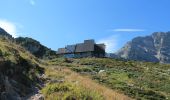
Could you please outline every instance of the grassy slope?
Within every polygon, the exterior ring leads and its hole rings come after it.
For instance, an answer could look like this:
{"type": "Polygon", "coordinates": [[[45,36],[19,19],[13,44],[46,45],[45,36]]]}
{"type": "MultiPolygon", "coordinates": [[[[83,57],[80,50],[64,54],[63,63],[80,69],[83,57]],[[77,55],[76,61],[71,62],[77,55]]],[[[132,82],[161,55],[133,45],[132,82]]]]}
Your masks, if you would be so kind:
{"type": "Polygon", "coordinates": [[[39,42],[31,38],[25,37],[17,37],[19,38],[15,38],[16,43],[20,45],[24,48],[30,52],[35,56],[42,59],[48,59],[53,58],[57,56],[55,51],[51,50],[51,49],[46,47],[39,42]]]}
{"type": "Polygon", "coordinates": [[[32,92],[32,86],[34,85],[38,85],[39,80],[40,82],[39,75],[43,72],[43,68],[40,67],[38,61],[39,63],[39,60],[33,56],[31,54],[21,47],[17,45],[10,40],[7,39],[3,37],[0,37],[0,78],[0,93],[6,93],[7,95],[11,95],[11,97],[15,94],[17,94],[22,97],[23,97],[32,92]],[[9,85],[7,86],[6,84],[8,83],[9,85]]]}
{"type": "Polygon", "coordinates": [[[47,86],[42,89],[42,92],[47,100],[130,100],[130,98],[124,95],[118,93],[104,86],[97,83],[89,78],[90,77],[83,76],[77,73],[72,71],[69,69],[65,67],[58,66],[55,66],[51,67],[47,67],[46,70],[46,74],[47,76],[50,80],[47,86]]]}
{"type": "MultiPolygon", "coordinates": [[[[92,99],[96,100],[111,99],[119,99],[117,100],[125,99],[129,99],[129,97],[118,93],[123,93],[133,98],[138,99],[150,99],[155,100],[166,99],[170,99],[170,65],[154,63],[149,63],[129,61],[122,61],[111,59],[99,59],[93,58],[73,59],[73,61],[67,61],[60,58],[49,61],[49,65],[56,65],[53,67],[46,67],[46,73],[48,82],[47,86],[43,88],[42,93],[45,95],[46,99],[52,100],[57,99],[86,99],[90,100],[92,99]],[[104,72],[99,73],[100,70],[104,70],[104,72]]],[[[29,88],[33,84],[40,80],[38,77],[42,70],[39,66],[39,60],[21,47],[12,42],[2,38],[0,38],[0,77],[1,75],[0,83],[0,92],[5,92],[4,86],[1,82],[5,79],[6,75],[9,79],[9,82],[13,82],[13,80],[17,82],[17,85],[15,84],[14,90],[23,92],[18,92],[21,96],[25,96],[27,93],[31,92],[29,88]]]]}
{"type": "Polygon", "coordinates": [[[74,71],[86,76],[88,76],[92,79],[99,83],[104,85],[114,90],[116,90],[129,96],[136,99],[150,99],[155,100],[166,99],[170,99],[170,65],[154,63],[139,62],[131,61],[122,61],[111,59],[107,59],[86,58],[82,59],[75,59],[72,61],[68,63],[65,62],[60,59],[57,59],[49,62],[52,64],[56,64],[62,66],[66,66],[73,70],[74,71]],[[97,73],[101,70],[105,71],[101,73],[97,73]]]}
{"type": "MultiPolygon", "coordinates": [[[[32,90],[32,86],[34,85],[39,86],[40,76],[41,73],[42,75],[43,68],[39,67],[40,65],[40,60],[39,60],[23,48],[20,46],[9,40],[4,38],[0,38],[0,78],[1,76],[0,83],[0,99],[3,92],[7,93],[6,98],[12,99],[10,98],[17,99],[16,95],[17,93],[20,97],[24,97],[33,92],[32,90]],[[9,81],[10,87],[7,87],[4,82],[5,81],[5,77],[8,77],[7,81],[9,81]]],[[[42,78],[46,79],[47,85],[41,90],[47,100],[69,100],[73,99],[80,100],[102,100],[112,98],[123,100],[124,98],[128,99],[129,98],[125,96],[117,93],[110,89],[99,84],[98,84],[89,78],[87,77],[82,76],[72,71],[67,68],[63,68],[63,66],[57,66],[51,67],[47,65],[41,63],[41,66],[47,66],[49,67],[45,67],[45,74],[46,78],[42,78]]],[[[58,63],[64,63],[62,61],[58,63]]]]}

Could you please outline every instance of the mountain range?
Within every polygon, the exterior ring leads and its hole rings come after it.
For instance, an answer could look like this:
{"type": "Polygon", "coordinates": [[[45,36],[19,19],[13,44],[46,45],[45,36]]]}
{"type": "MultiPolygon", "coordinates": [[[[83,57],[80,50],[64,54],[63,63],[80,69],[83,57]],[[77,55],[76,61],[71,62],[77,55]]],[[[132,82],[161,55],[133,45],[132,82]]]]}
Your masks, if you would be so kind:
{"type": "MultiPolygon", "coordinates": [[[[110,54],[109,57],[121,59],[132,60],[142,61],[151,62],[170,63],[170,32],[155,32],[149,36],[141,37],[137,37],[128,42],[119,50],[115,53],[110,54]]],[[[38,41],[28,37],[19,37],[14,39],[11,35],[7,33],[4,29],[0,28],[0,36],[2,36],[10,39],[11,40],[15,41],[15,43],[20,45],[31,53],[35,56],[42,59],[51,59],[57,57],[56,52],[57,51],[52,50],[49,48],[43,45],[39,42],[38,41]]]]}

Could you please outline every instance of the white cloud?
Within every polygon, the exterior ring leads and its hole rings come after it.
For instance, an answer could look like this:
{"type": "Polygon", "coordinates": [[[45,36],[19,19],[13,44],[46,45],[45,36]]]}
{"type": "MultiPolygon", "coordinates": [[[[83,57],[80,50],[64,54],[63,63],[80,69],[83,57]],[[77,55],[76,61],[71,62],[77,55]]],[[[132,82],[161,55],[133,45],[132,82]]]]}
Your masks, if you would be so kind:
{"type": "Polygon", "coordinates": [[[34,6],[35,4],[35,0],[29,0],[30,4],[34,6]]]}
{"type": "Polygon", "coordinates": [[[118,29],[114,29],[110,31],[119,32],[135,32],[146,31],[143,29],[131,29],[125,28],[122,28],[118,29]]]}
{"type": "Polygon", "coordinates": [[[17,37],[17,27],[15,23],[2,19],[0,19],[0,27],[2,28],[14,37],[17,37]]]}
{"type": "Polygon", "coordinates": [[[96,43],[104,43],[106,46],[106,52],[108,53],[112,53],[116,51],[117,49],[118,36],[116,35],[111,36],[100,40],[96,43]]]}

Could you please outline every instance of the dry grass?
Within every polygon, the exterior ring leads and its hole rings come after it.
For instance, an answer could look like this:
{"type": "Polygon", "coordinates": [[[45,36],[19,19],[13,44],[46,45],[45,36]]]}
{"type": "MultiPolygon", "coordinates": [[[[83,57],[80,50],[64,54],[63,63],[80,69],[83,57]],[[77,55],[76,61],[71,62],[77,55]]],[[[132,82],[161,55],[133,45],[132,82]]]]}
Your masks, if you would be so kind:
{"type": "Polygon", "coordinates": [[[64,69],[65,72],[70,73],[71,73],[70,75],[66,77],[66,80],[74,82],[78,82],[76,83],[79,84],[88,89],[92,90],[97,91],[102,94],[105,98],[107,100],[130,100],[130,98],[122,94],[120,94],[104,86],[99,84],[87,77],[83,76],[82,76],[79,74],[75,72],[72,72],[72,71],[68,69],[64,69]]]}
{"type": "Polygon", "coordinates": [[[131,100],[131,98],[128,98],[130,97],[123,95],[125,94],[121,94],[117,92],[102,85],[97,83],[89,78],[90,77],[84,76],[83,76],[75,72],[74,72],[67,68],[64,68],[60,69],[59,67],[55,67],[55,69],[53,66],[53,71],[55,70],[57,74],[61,73],[66,75],[65,77],[65,81],[72,82],[73,82],[78,85],[83,87],[92,91],[96,91],[100,94],[103,95],[106,100],[131,100]]]}

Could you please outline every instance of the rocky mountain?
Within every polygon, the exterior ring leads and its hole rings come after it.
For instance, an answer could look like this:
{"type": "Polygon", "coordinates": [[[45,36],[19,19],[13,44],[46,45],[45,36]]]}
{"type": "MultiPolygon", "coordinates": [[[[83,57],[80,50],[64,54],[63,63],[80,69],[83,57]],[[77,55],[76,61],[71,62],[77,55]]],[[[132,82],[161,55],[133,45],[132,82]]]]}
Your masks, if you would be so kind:
{"type": "Polygon", "coordinates": [[[41,44],[39,44],[41,43],[31,38],[25,37],[17,37],[19,38],[15,38],[17,44],[21,45],[23,47],[34,55],[39,58],[43,58],[42,59],[46,58],[50,59],[51,58],[56,57],[56,52],[48,48],[41,44]]]}
{"type": "Polygon", "coordinates": [[[133,40],[127,43],[124,47],[119,50],[116,54],[118,57],[133,60],[145,61],[152,62],[169,63],[170,63],[170,32],[156,32],[152,34],[153,35],[142,37],[137,37],[133,39],[133,40]]]}
{"type": "MultiPolygon", "coordinates": [[[[20,100],[24,97],[28,95],[33,92],[35,87],[38,86],[42,82],[40,77],[43,73],[44,68],[40,67],[39,60],[30,53],[20,46],[9,40],[5,38],[1,37],[0,38],[0,100],[20,100]]],[[[3,34],[1,31],[0,34],[3,34]]]]}

